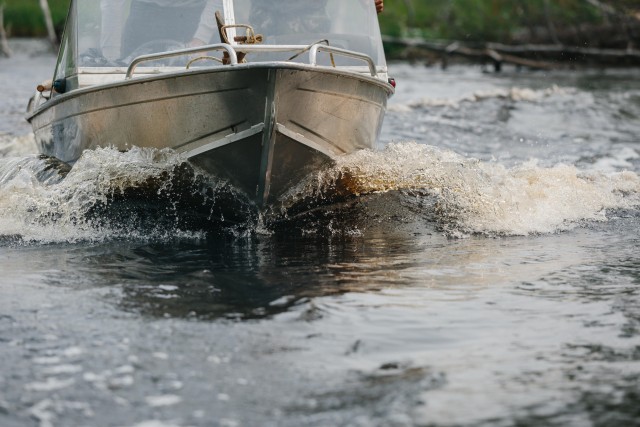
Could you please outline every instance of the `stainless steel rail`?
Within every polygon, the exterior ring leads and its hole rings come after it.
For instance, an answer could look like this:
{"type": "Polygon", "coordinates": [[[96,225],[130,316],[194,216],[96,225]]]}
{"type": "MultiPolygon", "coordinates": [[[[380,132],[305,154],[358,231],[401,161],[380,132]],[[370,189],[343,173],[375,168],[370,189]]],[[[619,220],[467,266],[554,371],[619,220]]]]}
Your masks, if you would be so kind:
{"type": "Polygon", "coordinates": [[[187,55],[206,52],[216,50],[224,50],[229,56],[230,65],[237,65],[238,63],[236,51],[234,49],[231,45],[224,43],[215,44],[183,49],[175,51],[155,53],[156,54],[143,55],[135,58],[128,67],[126,75],[126,79],[130,79],[132,76],[137,66],[144,62],[167,58],[187,55]]]}
{"type": "Polygon", "coordinates": [[[377,68],[372,58],[365,54],[358,52],[330,46],[323,43],[315,43],[311,45],[247,45],[233,46],[237,51],[249,53],[250,52],[279,52],[292,51],[303,52],[309,49],[309,57],[310,65],[315,66],[317,65],[317,55],[318,51],[322,51],[358,59],[368,63],[370,72],[373,77],[377,77],[377,68]]]}
{"type": "Polygon", "coordinates": [[[317,65],[317,57],[318,51],[322,51],[349,57],[362,60],[368,63],[370,72],[373,77],[377,77],[377,71],[376,66],[372,58],[365,54],[357,52],[339,48],[318,43],[312,46],[309,52],[309,59],[310,65],[314,66],[317,65]]]}
{"type": "Polygon", "coordinates": [[[132,61],[127,70],[126,79],[130,79],[138,65],[145,62],[166,58],[206,52],[214,50],[224,50],[229,55],[230,65],[238,65],[237,52],[249,53],[252,52],[280,52],[295,51],[299,53],[309,50],[309,63],[313,66],[317,66],[317,56],[319,51],[340,55],[357,59],[367,62],[371,76],[377,77],[377,71],[376,66],[372,58],[366,54],[330,46],[322,43],[317,43],[310,45],[240,45],[234,46],[224,43],[216,44],[167,52],[139,56],[132,61]]]}

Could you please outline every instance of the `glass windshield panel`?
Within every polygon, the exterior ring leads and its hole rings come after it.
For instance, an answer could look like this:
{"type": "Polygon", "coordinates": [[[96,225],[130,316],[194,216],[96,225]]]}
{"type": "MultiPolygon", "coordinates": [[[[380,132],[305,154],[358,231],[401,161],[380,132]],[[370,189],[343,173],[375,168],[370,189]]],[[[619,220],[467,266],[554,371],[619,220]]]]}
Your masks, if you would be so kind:
{"type": "Polygon", "coordinates": [[[53,80],[58,80],[63,79],[75,73],[76,64],[75,59],[76,45],[75,47],[76,37],[76,30],[74,9],[75,5],[73,5],[68,15],[63,36],[62,39],[53,80]]]}
{"type": "Polygon", "coordinates": [[[216,10],[223,11],[222,0],[77,0],[79,67],[87,67],[124,66],[129,64],[134,58],[141,55],[181,49],[220,42],[215,16],[216,10]]]}
{"type": "MultiPolygon", "coordinates": [[[[378,66],[385,66],[385,61],[379,26],[373,0],[233,0],[236,24],[245,24],[251,26],[255,33],[263,35],[263,45],[307,45],[327,39],[329,45],[366,54],[371,57],[378,66]]],[[[292,57],[291,53],[260,54],[258,59],[254,54],[249,55],[248,60],[286,60],[292,57]]],[[[366,65],[361,61],[339,56],[335,56],[336,65],[366,65]]],[[[329,55],[321,53],[317,62],[325,66],[330,64],[329,55]]],[[[299,62],[308,62],[308,56],[302,55],[293,60],[299,62]]],[[[238,28],[238,35],[244,35],[245,30],[238,28]]]]}
{"type": "MultiPolygon", "coordinates": [[[[360,52],[371,56],[378,66],[385,65],[379,28],[373,0],[76,0],[76,31],[72,38],[77,40],[77,66],[82,67],[111,67],[128,65],[135,57],[146,54],[175,50],[207,44],[220,43],[220,34],[216,19],[216,10],[226,19],[226,24],[234,23],[249,26],[258,34],[263,36],[263,45],[306,45],[326,39],[331,46],[360,52]]],[[[250,54],[246,58],[248,62],[286,60],[292,57],[293,52],[250,54]]],[[[362,61],[346,58],[335,55],[337,65],[365,65],[362,61]]],[[[245,36],[247,27],[229,29],[230,43],[238,45],[232,35],[245,36]]],[[[320,53],[318,59],[319,64],[329,65],[329,54],[320,53]]],[[[301,55],[293,61],[308,62],[308,55],[301,55]]],[[[187,58],[177,58],[170,61],[186,62],[187,58]]],[[[64,51],[73,47],[65,46],[64,51]]]]}

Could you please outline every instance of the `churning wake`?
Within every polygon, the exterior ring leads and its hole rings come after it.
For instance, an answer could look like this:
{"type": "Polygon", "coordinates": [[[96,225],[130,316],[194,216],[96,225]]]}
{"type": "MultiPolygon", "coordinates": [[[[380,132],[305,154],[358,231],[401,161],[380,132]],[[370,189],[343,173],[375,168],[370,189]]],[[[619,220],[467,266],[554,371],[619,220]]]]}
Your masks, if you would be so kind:
{"type": "Polygon", "coordinates": [[[437,227],[450,236],[462,236],[470,234],[499,235],[525,235],[563,231],[591,221],[607,221],[607,211],[619,209],[637,209],[640,205],[640,178],[633,172],[610,173],[582,170],[572,165],[541,166],[534,160],[512,167],[465,157],[448,150],[411,142],[389,144],[382,152],[362,151],[342,158],[332,167],[319,171],[288,193],[266,219],[228,184],[196,170],[182,157],[168,150],[133,149],[125,154],[109,148],[87,151],[72,168],[51,158],[25,154],[32,151],[32,137],[0,139],[3,155],[0,159],[0,240],[46,243],[177,237],[198,237],[214,230],[245,235],[270,226],[274,219],[286,219],[291,212],[309,208],[322,209],[330,216],[337,203],[345,203],[367,194],[400,194],[404,199],[427,198],[432,202],[424,205],[437,227]]]}
{"type": "MultiPolygon", "coordinates": [[[[495,163],[466,158],[453,152],[415,143],[390,144],[383,152],[363,151],[342,159],[335,168],[328,172],[329,176],[339,174],[345,178],[353,193],[384,192],[398,190],[409,190],[433,197],[436,217],[442,229],[453,235],[464,233],[512,235],[525,235],[537,233],[550,233],[568,229],[587,221],[606,221],[606,210],[637,208],[640,204],[640,178],[633,172],[610,173],[581,171],[574,166],[561,164],[553,167],[541,167],[533,160],[512,168],[495,163]]],[[[315,189],[321,189],[328,177],[321,175],[315,184],[315,189]]]]}
{"type": "Polygon", "coordinates": [[[249,206],[229,185],[199,173],[177,154],[167,150],[133,149],[125,153],[109,148],[85,152],[73,167],[44,156],[8,157],[0,158],[0,235],[5,240],[44,243],[98,241],[117,239],[160,239],[179,236],[198,237],[202,232],[223,228],[231,230],[249,217],[249,206]]]}

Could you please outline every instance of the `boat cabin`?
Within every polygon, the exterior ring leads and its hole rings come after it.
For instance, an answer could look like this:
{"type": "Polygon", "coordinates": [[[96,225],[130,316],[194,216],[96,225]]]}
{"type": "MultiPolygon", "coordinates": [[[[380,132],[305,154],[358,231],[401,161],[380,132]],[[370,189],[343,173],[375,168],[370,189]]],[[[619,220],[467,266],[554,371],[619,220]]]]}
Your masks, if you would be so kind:
{"type": "Polygon", "coordinates": [[[53,81],[54,95],[93,85],[118,82],[128,78],[171,72],[184,72],[188,68],[235,66],[244,63],[287,61],[314,66],[347,68],[355,72],[370,74],[386,81],[386,65],[375,7],[373,0],[72,0],[62,41],[53,81]]]}

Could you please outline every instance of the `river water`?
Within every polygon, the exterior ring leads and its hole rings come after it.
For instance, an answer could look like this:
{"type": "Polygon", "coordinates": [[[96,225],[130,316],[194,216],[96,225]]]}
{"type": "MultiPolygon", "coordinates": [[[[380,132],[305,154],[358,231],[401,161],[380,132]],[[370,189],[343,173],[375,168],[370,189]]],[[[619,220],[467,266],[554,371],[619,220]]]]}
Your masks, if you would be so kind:
{"type": "Polygon", "coordinates": [[[55,59],[33,43],[14,42],[15,57],[0,60],[3,93],[0,103],[0,426],[124,426],[149,427],[198,426],[640,426],[640,73],[636,70],[612,70],[484,73],[474,66],[444,70],[392,63],[399,90],[390,103],[378,151],[354,154],[293,189],[289,199],[299,202],[265,218],[237,200],[232,189],[196,172],[172,153],[135,150],[124,154],[107,149],[87,154],[70,170],[38,157],[22,111],[36,83],[50,76],[55,59]],[[326,192],[343,176],[350,176],[349,194],[336,200],[326,192]]]}

